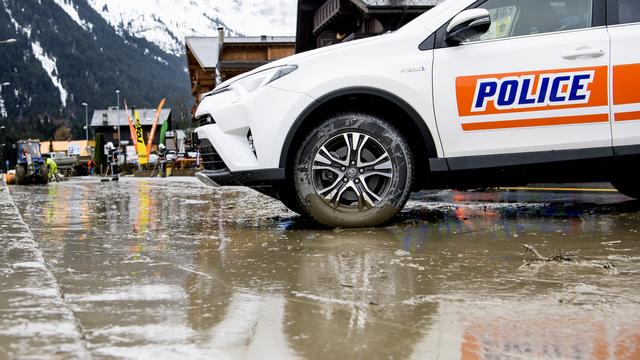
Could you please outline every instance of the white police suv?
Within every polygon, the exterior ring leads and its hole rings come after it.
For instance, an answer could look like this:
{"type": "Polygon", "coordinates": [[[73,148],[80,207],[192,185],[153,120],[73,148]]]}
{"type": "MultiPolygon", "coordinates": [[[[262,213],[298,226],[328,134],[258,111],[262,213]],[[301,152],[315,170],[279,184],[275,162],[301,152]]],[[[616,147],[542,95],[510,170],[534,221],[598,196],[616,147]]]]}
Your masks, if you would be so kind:
{"type": "Polygon", "coordinates": [[[376,226],[389,220],[401,210],[413,190],[449,187],[465,188],[527,184],[531,182],[610,181],[624,194],[640,199],[640,0],[448,0],[392,33],[302,53],[265,66],[225,82],[204,97],[195,115],[201,124],[196,133],[205,170],[197,175],[203,182],[213,185],[246,185],[281,200],[287,207],[329,226],[350,227],[376,226]]]}

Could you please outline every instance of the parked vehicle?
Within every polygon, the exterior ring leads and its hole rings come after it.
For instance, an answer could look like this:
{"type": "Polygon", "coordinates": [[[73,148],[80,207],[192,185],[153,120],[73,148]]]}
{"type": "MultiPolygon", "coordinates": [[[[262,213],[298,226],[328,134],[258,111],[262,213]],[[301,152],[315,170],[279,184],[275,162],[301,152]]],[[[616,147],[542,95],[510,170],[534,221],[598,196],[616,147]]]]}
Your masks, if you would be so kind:
{"type": "Polygon", "coordinates": [[[43,184],[47,184],[49,172],[47,167],[45,164],[45,160],[40,151],[40,144],[39,140],[27,140],[17,142],[18,156],[15,173],[15,185],[25,185],[30,183],[43,184]]]}
{"type": "Polygon", "coordinates": [[[76,176],[78,172],[78,168],[80,167],[79,156],[68,156],[64,153],[58,152],[51,152],[45,155],[51,158],[56,162],[59,172],[66,177],[76,176]]]}
{"type": "Polygon", "coordinates": [[[394,32],[294,55],[232,79],[204,95],[195,117],[201,124],[196,133],[205,170],[197,176],[210,185],[247,185],[279,199],[289,208],[329,226],[359,227],[383,224],[400,211],[412,191],[446,187],[460,189],[548,182],[611,181],[625,195],[640,199],[640,61],[640,2],[631,0],[448,0],[394,32]]]}

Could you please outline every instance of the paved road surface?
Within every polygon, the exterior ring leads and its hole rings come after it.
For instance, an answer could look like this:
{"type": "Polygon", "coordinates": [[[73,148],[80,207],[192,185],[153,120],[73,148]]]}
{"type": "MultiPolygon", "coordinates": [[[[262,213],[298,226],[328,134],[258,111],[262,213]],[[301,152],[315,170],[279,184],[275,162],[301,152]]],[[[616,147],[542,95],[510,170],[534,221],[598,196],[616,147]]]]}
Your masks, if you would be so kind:
{"type": "Polygon", "coordinates": [[[575,359],[640,359],[640,203],[610,192],[509,191],[462,193],[448,191],[417,194],[394,224],[382,229],[324,230],[287,211],[278,203],[245,189],[208,189],[189,179],[132,180],[103,184],[93,180],[82,179],[41,187],[13,187],[0,191],[0,285],[0,358],[56,358],[243,359],[249,358],[378,359],[520,359],[524,358],[575,359]],[[531,245],[545,258],[559,253],[573,261],[539,261],[530,253],[523,257],[523,244],[531,245]]]}

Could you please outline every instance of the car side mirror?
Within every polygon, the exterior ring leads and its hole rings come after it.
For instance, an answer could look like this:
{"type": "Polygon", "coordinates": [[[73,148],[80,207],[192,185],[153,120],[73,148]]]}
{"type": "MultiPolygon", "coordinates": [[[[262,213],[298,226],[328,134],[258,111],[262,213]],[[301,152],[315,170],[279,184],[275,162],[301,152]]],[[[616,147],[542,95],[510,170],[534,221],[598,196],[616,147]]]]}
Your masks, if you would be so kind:
{"type": "Polygon", "coordinates": [[[447,28],[446,42],[450,44],[457,45],[468,39],[478,35],[482,35],[488,31],[491,25],[491,20],[489,11],[481,8],[475,8],[477,9],[466,10],[460,13],[452,19],[447,28]]]}

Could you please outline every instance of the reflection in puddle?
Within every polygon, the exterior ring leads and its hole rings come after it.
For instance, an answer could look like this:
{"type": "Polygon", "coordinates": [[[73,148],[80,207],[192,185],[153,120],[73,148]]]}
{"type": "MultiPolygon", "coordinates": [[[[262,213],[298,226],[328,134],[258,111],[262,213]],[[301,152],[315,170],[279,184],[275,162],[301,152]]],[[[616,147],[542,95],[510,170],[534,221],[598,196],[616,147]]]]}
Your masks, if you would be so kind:
{"type": "Polygon", "coordinates": [[[640,260],[637,232],[640,228],[639,206],[616,195],[581,195],[513,193],[426,193],[417,195],[395,224],[384,229],[324,230],[287,211],[283,206],[245,189],[208,189],[190,180],[124,180],[120,183],[101,184],[84,180],[42,187],[12,188],[14,199],[41,246],[66,298],[85,330],[91,351],[96,355],[134,358],[151,354],[156,358],[399,358],[553,358],[640,359],[640,312],[637,276],[640,260]],[[584,261],[615,262],[619,275],[610,275],[591,267],[549,266],[536,271],[522,271],[522,245],[528,243],[549,254],[559,249],[576,251],[584,261]]]}
{"type": "MultiPolygon", "coordinates": [[[[463,306],[459,304],[441,304],[436,323],[416,347],[412,358],[432,358],[463,359],[467,360],[489,358],[578,359],[637,359],[640,355],[640,332],[637,321],[616,318],[610,314],[585,313],[579,316],[569,309],[558,307],[554,302],[541,300],[528,302],[510,301],[491,304],[474,302],[463,306]],[[548,307],[552,308],[544,311],[539,310],[548,307]]],[[[633,308],[619,308],[616,312],[620,316],[633,308]]]]}

